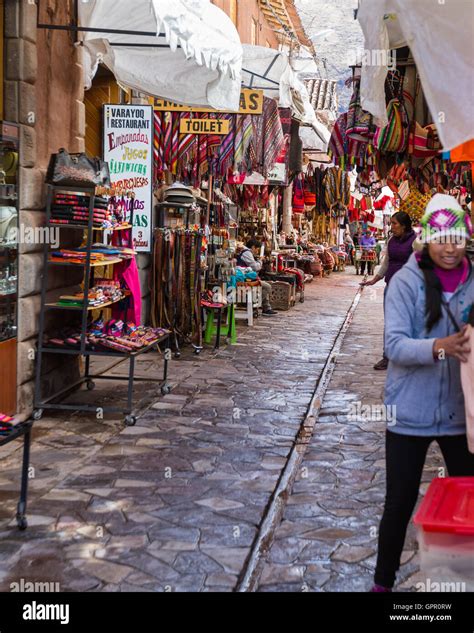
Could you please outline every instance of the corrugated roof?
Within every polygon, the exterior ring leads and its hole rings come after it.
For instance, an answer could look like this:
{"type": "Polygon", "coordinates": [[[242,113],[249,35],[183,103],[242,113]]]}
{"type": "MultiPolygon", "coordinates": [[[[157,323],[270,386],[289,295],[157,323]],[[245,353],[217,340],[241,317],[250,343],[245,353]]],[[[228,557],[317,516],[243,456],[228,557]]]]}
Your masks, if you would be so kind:
{"type": "Polygon", "coordinates": [[[337,113],[338,109],[337,82],[338,81],[326,79],[315,78],[313,79],[306,79],[305,82],[310,98],[311,105],[312,105],[316,112],[327,111],[337,113]]]}

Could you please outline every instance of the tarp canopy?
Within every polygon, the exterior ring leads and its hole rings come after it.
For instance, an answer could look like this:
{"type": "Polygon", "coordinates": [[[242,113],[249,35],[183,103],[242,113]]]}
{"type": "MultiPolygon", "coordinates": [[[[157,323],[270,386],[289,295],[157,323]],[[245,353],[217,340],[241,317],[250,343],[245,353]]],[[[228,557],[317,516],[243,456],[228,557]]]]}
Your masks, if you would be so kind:
{"type": "Polygon", "coordinates": [[[316,119],[316,124],[310,127],[300,127],[299,134],[303,144],[303,150],[316,151],[321,151],[325,152],[327,149],[331,134],[327,128],[316,119]]]}
{"type": "Polygon", "coordinates": [[[81,28],[100,29],[107,32],[83,32],[82,41],[85,52],[85,86],[89,87],[101,61],[113,72],[119,84],[150,95],[189,105],[236,111],[239,107],[241,85],[242,47],[238,33],[233,23],[225,13],[207,0],[103,0],[91,0],[79,3],[79,20],[81,28]],[[111,31],[127,31],[121,33],[111,31]]]}
{"type": "MultiPolygon", "coordinates": [[[[383,51],[409,46],[418,70],[426,100],[438,131],[443,148],[449,150],[474,137],[474,40],[473,36],[474,16],[474,3],[470,0],[416,0],[361,0],[358,16],[365,38],[365,51],[383,51]]],[[[388,68],[384,65],[373,65],[363,64],[361,79],[361,104],[363,108],[373,114],[376,124],[382,126],[387,125],[384,85],[388,68]]]]}
{"type": "Polygon", "coordinates": [[[244,44],[243,49],[242,79],[244,87],[248,87],[263,90],[266,96],[277,99],[280,107],[291,108],[293,114],[303,125],[312,128],[313,146],[326,150],[330,135],[329,131],[318,121],[307,90],[305,85],[291,65],[288,53],[270,48],[244,44]]]}

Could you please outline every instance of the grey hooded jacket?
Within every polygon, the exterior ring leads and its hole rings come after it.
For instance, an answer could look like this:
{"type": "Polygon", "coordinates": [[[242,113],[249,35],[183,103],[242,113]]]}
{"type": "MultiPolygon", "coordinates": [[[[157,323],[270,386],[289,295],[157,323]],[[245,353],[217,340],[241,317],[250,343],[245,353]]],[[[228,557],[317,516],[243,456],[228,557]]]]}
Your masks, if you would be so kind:
{"type": "MultiPolygon", "coordinates": [[[[390,405],[393,420],[387,424],[390,431],[402,434],[420,436],[458,435],[466,432],[464,400],[460,377],[460,362],[455,358],[435,359],[433,355],[434,340],[457,333],[445,307],[439,322],[428,333],[425,324],[425,280],[414,253],[405,266],[393,277],[387,291],[385,307],[385,349],[389,362],[385,391],[385,405],[390,405]]],[[[468,321],[470,310],[474,302],[474,277],[471,265],[467,280],[459,286],[449,301],[450,310],[460,328],[468,321]]]]}

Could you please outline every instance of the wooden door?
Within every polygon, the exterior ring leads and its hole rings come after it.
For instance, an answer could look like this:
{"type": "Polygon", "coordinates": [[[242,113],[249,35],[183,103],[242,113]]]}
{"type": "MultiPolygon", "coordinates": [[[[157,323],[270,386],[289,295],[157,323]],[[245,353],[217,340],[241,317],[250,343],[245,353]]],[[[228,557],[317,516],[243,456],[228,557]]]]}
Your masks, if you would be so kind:
{"type": "Polygon", "coordinates": [[[100,77],[94,79],[93,85],[91,89],[85,92],[86,124],[86,132],[85,145],[86,151],[90,156],[99,157],[103,157],[102,128],[102,119],[103,105],[111,103],[119,103],[123,102],[123,92],[113,77],[100,77]]]}
{"type": "Polygon", "coordinates": [[[11,415],[16,413],[17,399],[16,395],[17,385],[17,339],[11,339],[0,343],[0,413],[11,415]]]}

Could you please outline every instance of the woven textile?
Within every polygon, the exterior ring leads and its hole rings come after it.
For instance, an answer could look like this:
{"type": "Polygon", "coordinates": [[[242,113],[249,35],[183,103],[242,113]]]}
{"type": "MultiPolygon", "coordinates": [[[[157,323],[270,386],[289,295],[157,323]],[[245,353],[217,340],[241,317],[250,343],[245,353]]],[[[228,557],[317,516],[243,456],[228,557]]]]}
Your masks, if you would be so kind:
{"type": "Polygon", "coordinates": [[[234,157],[234,168],[242,173],[242,172],[246,171],[246,158],[251,140],[252,139],[253,129],[252,117],[249,115],[238,115],[236,118],[235,142],[234,157]]]}
{"type": "Polygon", "coordinates": [[[154,181],[156,182],[158,178],[158,174],[163,168],[163,156],[162,133],[162,112],[154,112],[154,137],[153,142],[154,164],[154,181]]]}
{"type": "Polygon", "coordinates": [[[217,166],[219,175],[224,176],[227,172],[232,163],[234,155],[234,149],[236,133],[235,129],[237,116],[228,114],[224,117],[229,121],[230,129],[229,133],[224,137],[220,145],[218,157],[218,166],[217,166]]]}
{"type": "Polygon", "coordinates": [[[273,168],[285,142],[278,106],[276,101],[272,99],[266,99],[264,102],[264,113],[263,111],[264,123],[263,152],[263,175],[267,176],[268,172],[273,168]]]}
{"type": "Polygon", "coordinates": [[[163,169],[170,169],[171,164],[172,146],[172,137],[173,133],[172,130],[173,124],[172,113],[165,112],[167,113],[163,113],[162,125],[163,145],[163,169]]]}

